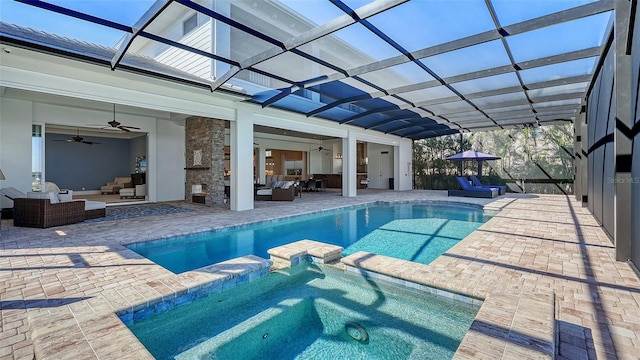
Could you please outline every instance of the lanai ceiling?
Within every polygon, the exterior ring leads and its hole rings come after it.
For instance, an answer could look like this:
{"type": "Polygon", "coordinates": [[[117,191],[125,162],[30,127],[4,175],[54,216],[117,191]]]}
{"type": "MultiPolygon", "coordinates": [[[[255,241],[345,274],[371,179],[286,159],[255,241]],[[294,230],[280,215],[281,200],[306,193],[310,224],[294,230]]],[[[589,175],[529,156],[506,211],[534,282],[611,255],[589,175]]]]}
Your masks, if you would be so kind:
{"type": "Polygon", "coordinates": [[[464,132],[551,124],[574,121],[600,58],[609,44],[613,1],[415,0],[272,0],[195,1],[183,0],[86,2],[59,0],[52,1],[18,0],[10,7],[2,0],[3,10],[0,19],[0,41],[109,66],[116,71],[134,71],[188,83],[206,90],[233,92],[245,95],[247,100],[265,107],[281,108],[311,117],[320,118],[413,139],[419,139],[464,132]],[[50,17],[46,23],[29,21],[50,17]]]}

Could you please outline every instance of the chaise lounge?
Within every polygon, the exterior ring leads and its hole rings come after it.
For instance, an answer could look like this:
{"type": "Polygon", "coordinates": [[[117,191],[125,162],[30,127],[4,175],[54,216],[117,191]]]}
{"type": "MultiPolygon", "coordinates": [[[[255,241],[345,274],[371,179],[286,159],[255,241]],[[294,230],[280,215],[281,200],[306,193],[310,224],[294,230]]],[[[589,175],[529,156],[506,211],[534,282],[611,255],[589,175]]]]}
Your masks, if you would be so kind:
{"type": "Polygon", "coordinates": [[[499,192],[499,195],[503,195],[506,194],[506,189],[507,187],[503,185],[488,185],[482,184],[478,177],[474,175],[468,177],[468,179],[472,182],[473,186],[486,187],[494,188],[498,188],[499,192]]]}
{"type": "Polygon", "coordinates": [[[101,194],[114,194],[119,193],[120,189],[127,188],[132,188],[132,181],[130,176],[126,177],[116,177],[113,182],[109,182],[105,185],[100,188],[101,194]]]}
{"type": "Polygon", "coordinates": [[[499,192],[498,188],[482,187],[472,186],[469,182],[465,177],[457,177],[456,179],[459,185],[462,190],[448,190],[448,196],[474,197],[479,198],[494,198],[498,196],[499,192]]]}

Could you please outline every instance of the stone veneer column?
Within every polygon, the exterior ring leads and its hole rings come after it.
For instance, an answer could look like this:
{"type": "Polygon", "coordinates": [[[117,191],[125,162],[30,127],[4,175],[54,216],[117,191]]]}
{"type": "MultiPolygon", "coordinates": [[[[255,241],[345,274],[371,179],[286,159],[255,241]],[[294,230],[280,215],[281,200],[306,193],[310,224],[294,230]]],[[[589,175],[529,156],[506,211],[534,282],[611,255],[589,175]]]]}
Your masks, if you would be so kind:
{"type": "Polygon", "coordinates": [[[192,185],[203,185],[206,189],[205,203],[209,206],[225,206],[224,201],[224,144],[225,124],[223,120],[199,117],[190,117],[185,120],[185,128],[186,170],[185,197],[187,201],[192,202],[192,185]]]}

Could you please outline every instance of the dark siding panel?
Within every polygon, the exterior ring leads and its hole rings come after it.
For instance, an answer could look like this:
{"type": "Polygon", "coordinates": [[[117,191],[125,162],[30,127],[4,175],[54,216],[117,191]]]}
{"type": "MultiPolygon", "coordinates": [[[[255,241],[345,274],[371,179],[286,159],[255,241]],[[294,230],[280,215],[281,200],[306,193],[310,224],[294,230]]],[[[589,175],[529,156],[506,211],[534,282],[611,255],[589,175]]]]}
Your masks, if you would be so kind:
{"type": "MultiPolygon", "coordinates": [[[[640,182],[640,133],[635,136],[633,143],[632,164],[632,171],[631,178],[634,183],[632,187],[632,200],[631,204],[632,208],[632,224],[633,228],[631,234],[631,252],[632,250],[631,260],[637,268],[640,268],[640,220],[640,182]]],[[[635,99],[634,106],[632,114],[635,119],[635,128],[637,129],[640,123],[640,105],[639,100],[640,94],[638,90],[640,87],[640,25],[637,20],[640,19],[640,6],[638,6],[636,11],[632,50],[632,94],[631,99],[635,99]]]]}
{"type": "MultiPolygon", "coordinates": [[[[604,163],[603,170],[602,207],[602,222],[605,230],[613,238],[615,222],[614,220],[615,174],[615,143],[612,142],[605,145],[604,163]]],[[[607,121],[605,131],[606,135],[614,134],[615,128],[615,94],[613,86],[613,78],[608,76],[605,88],[609,90],[609,94],[607,103],[609,104],[608,113],[606,116],[607,121]]]]}
{"type": "MultiPolygon", "coordinates": [[[[600,96],[602,79],[602,76],[599,76],[595,83],[594,87],[588,102],[587,120],[588,134],[588,142],[586,147],[588,151],[596,141],[596,135],[597,115],[599,103],[598,100],[600,96]]],[[[588,209],[593,213],[595,213],[594,202],[595,197],[594,192],[595,165],[593,153],[588,154],[587,182],[588,202],[588,209]]]]}
{"type": "Polygon", "coordinates": [[[604,147],[600,147],[589,155],[594,158],[595,170],[593,174],[593,182],[594,186],[593,193],[593,203],[594,211],[593,213],[600,223],[603,224],[603,200],[602,196],[603,182],[603,173],[604,151],[604,147]]]}
{"type": "Polygon", "coordinates": [[[613,143],[602,143],[607,136],[613,133],[615,124],[614,115],[614,100],[613,95],[614,67],[613,46],[609,51],[592,92],[588,100],[588,115],[589,142],[588,147],[591,151],[589,155],[588,182],[589,209],[610,235],[614,234],[614,203],[615,183],[611,180],[615,177],[614,168],[614,157],[615,153],[613,143]]]}

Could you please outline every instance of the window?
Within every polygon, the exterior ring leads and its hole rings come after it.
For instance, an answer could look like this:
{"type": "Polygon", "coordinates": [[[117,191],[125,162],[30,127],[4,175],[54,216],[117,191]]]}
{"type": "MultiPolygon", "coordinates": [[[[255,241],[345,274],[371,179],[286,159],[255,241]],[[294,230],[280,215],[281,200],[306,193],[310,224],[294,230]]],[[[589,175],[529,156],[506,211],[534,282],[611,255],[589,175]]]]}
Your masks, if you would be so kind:
{"type": "Polygon", "coordinates": [[[41,191],[43,171],[43,157],[44,147],[42,133],[42,125],[37,125],[33,124],[32,127],[32,191],[41,191]]]}
{"type": "Polygon", "coordinates": [[[184,36],[193,30],[197,27],[197,14],[193,14],[193,15],[186,19],[183,23],[183,36],[184,36]]]}
{"type": "Polygon", "coordinates": [[[286,175],[302,175],[302,160],[297,160],[295,161],[286,161],[285,163],[286,171],[286,175]]]}

